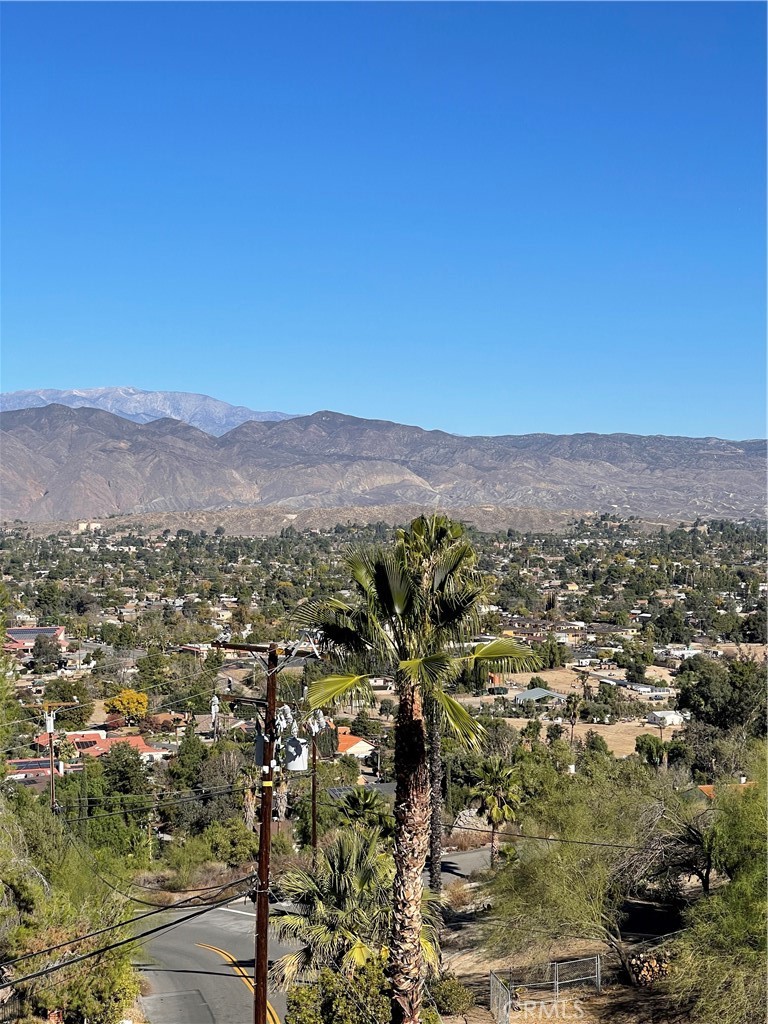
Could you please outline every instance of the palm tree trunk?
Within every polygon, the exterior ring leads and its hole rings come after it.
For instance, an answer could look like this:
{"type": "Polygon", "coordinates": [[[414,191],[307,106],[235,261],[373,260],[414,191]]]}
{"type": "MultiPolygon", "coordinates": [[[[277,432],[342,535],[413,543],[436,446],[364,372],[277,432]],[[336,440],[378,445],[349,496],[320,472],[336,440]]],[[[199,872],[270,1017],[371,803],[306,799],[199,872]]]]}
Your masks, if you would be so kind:
{"type": "Polygon", "coordinates": [[[420,696],[408,680],[398,678],[399,707],[395,737],[396,784],[394,853],[395,873],[393,892],[393,930],[389,968],[392,985],[392,1024],[419,1024],[423,985],[420,937],[422,924],[421,903],[430,821],[430,794],[426,732],[420,696]]]}
{"type": "Polygon", "coordinates": [[[441,890],[441,867],[443,828],[442,817],[442,791],[443,771],[440,724],[437,705],[433,698],[426,704],[429,738],[429,769],[431,793],[430,822],[430,888],[438,894],[441,890]]]}
{"type": "Polygon", "coordinates": [[[494,869],[497,865],[499,853],[498,830],[497,825],[493,824],[491,826],[491,848],[490,863],[491,869],[494,869]]]}

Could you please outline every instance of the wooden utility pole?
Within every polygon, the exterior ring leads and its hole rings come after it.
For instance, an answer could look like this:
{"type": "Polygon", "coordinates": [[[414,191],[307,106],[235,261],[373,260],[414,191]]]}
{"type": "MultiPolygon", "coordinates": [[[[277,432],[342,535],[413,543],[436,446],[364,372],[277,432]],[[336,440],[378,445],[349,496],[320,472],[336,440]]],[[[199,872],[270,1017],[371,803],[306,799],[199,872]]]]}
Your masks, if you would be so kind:
{"type": "Polygon", "coordinates": [[[317,869],[317,743],[316,738],[313,734],[312,739],[312,767],[311,790],[311,834],[312,860],[313,870],[317,869]]]}
{"type": "Polygon", "coordinates": [[[50,774],[50,803],[51,811],[54,812],[56,805],[55,792],[54,743],[53,718],[51,715],[51,726],[48,731],[49,762],[50,774]]]}
{"type": "Polygon", "coordinates": [[[50,803],[51,811],[55,812],[56,807],[55,788],[55,759],[54,750],[55,718],[57,709],[76,707],[78,703],[76,699],[75,702],[55,702],[47,701],[43,703],[48,741],[50,780],[50,803]]]}
{"type": "Polygon", "coordinates": [[[267,658],[267,686],[261,786],[261,805],[260,838],[258,857],[258,884],[256,904],[256,922],[254,948],[254,1024],[267,1024],[267,1007],[270,851],[274,776],[274,761],[276,730],[276,702],[278,655],[277,645],[273,643],[269,647],[267,658]]]}

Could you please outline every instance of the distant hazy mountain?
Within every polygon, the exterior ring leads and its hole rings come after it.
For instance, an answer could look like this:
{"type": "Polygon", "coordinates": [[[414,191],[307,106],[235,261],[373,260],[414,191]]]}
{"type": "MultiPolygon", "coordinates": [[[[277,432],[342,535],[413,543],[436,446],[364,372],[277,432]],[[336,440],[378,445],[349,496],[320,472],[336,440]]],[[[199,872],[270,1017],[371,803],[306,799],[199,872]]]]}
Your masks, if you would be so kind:
{"type": "Polygon", "coordinates": [[[765,515],[766,441],[730,441],[713,438],[589,434],[464,437],[404,425],[325,412],[274,422],[246,422],[218,438],[172,418],[141,424],[92,408],[73,409],[57,405],[0,413],[2,517],[50,521],[105,517],[111,514],[277,506],[287,509],[400,506],[452,509],[487,507],[632,514],[647,518],[693,519],[698,516],[751,517],[765,515]]]}
{"type": "Polygon", "coordinates": [[[101,387],[103,388],[59,390],[47,389],[11,392],[0,395],[0,410],[4,411],[40,407],[55,403],[73,408],[88,407],[101,409],[138,423],[145,423],[168,417],[180,420],[217,437],[246,421],[277,421],[290,418],[290,414],[275,411],[261,412],[244,407],[232,405],[205,395],[180,392],[145,391],[131,387],[101,387]]]}

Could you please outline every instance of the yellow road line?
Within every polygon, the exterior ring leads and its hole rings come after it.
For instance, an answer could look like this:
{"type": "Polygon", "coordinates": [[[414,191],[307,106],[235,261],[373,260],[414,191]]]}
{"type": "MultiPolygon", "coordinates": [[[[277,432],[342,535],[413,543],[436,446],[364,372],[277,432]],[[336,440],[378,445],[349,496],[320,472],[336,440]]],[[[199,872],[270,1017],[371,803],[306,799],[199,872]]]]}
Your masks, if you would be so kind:
{"type": "MultiPolygon", "coordinates": [[[[218,954],[231,964],[237,974],[252,994],[254,990],[253,980],[231,954],[225,950],[202,943],[196,943],[198,947],[207,949],[218,954]]],[[[278,1016],[276,1012],[269,1002],[267,1004],[267,1016],[271,1024],[281,1024],[278,1016]]]]}

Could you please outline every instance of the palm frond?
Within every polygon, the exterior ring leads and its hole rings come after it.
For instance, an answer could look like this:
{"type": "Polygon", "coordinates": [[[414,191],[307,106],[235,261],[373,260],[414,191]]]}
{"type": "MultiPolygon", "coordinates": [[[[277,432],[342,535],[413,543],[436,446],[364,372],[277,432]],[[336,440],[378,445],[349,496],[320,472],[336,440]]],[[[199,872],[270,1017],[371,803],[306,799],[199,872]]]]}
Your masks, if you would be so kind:
{"type": "Polygon", "coordinates": [[[541,659],[528,647],[511,638],[500,638],[489,642],[478,644],[470,655],[463,656],[460,660],[470,669],[477,664],[494,664],[502,670],[515,671],[533,671],[541,668],[542,664],[541,659]]]}
{"type": "Polygon", "coordinates": [[[407,675],[409,679],[427,689],[439,686],[441,682],[450,677],[454,674],[453,669],[454,658],[444,652],[440,652],[422,657],[410,659],[399,662],[398,668],[407,675]]]}
{"type": "Polygon", "coordinates": [[[371,706],[375,703],[369,677],[365,675],[330,675],[309,683],[308,701],[310,708],[314,710],[333,704],[343,697],[353,698],[364,701],[371,706]]]}
{"type": "Polygon", "coordinates": [[[454,543],[454,544],[437,558],[432,572],[431,587],[434,592],[441,592],[451,581],[460,568],[469,568],[473,565],[475,558],[474,550],[469,542],[454,543]]]}
{"type": "Polygon", "coordinates": [[[467,748],[477,748],[485,733],[483,726],[467,711],[466,707],[447,694],[441,688],[437,687],[430,692],[432,697],[440,708],[442,718],[445,724],[467,748]]]}
{"type": "Polygon", "coordinates": [[[403,618],[406,614],[413,601],[413,583],[404,564],[391,553],[387,552],[381,555],[373,568],[376,594],[377,599],[390,621],[403,618]]]}
{"type": "Polygon", "coordinates": [[[269,970],[269,979],[274,988],[285,989],[294,983],[300,975],[306,978],[311,976],[311,970],[313,962],[313,951],[309,945],[305,945],[297,950],[287,953],[275,960],[269,970]]]}

